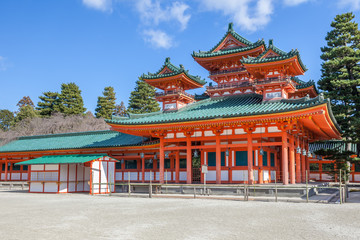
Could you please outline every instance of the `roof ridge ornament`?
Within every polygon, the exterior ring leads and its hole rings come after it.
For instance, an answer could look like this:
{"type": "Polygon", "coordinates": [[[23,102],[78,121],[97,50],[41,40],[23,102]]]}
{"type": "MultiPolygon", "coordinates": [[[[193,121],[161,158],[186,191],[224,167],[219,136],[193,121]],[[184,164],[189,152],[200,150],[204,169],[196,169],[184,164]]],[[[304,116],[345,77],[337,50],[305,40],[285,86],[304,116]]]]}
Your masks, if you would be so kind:
{"type": "Polygon", "coordinates": [[[231,21],[228,26],[228,32],[230,32],[234,31],[233,28],[233,24],[231,21]]]}

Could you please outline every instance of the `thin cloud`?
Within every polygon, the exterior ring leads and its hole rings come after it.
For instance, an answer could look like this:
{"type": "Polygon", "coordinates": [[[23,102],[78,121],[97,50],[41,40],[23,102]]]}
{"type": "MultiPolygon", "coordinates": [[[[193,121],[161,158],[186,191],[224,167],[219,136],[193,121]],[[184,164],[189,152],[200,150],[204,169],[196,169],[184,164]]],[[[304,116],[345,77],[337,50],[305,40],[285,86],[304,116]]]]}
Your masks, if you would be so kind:
{"type": "Polygon", "coordinates": [[[6,58],[2,56],[0,56],[0,71],[4,71],[7,70],[6,58]]]}
{"type": "Polygon", "coordinates": [[[283,1],[286,6],[295,6],[311,1],[309,0],[285,0],[283,1]]]}
{"type": "Polygon", "coordinates": [[[145,41],[150,43],[153,47],[158,48],[162,48],[167,49],[171,48],[174,44],[173,45],[173,40],[168,34],[163,31],[150,29],[151,30],[146,30],[143,32],[145,41]]]}
{"type": "Polygon", "coordinates": [[[360,10],[360,0],[338,0],[338,3],[339,7],[344,8],[349,8],[353,11],[360,10]]]}
{"type": "Polygon", "coordinates": [[[226,16],[230,17],[233,22],[241,27],[242,29],[250,31],[255,31],[265,26],[270,22],[273,11],[273,0],[221,0],[223,1],[215,0],[201,0],[203,6],[209,11],[215,11],[222,12],[226,16]]]}
{"type": "Polygon", "coordinates": [[[148,25],[156,26],[164,22],[169,22],[173,21],[177,22],[180,26],[180,30],[185,30],[191,17],[191,16],[187,11],[190,7],[186,4],[184,2],[176,1],[166,6],[162,6],[162,3],[158,0],[152,1],[154,0],[138,0],[136,4],[136,9],[143,24],[148,25]]]}
{"type": "Polygon", "coordinates": [[[93,9],[105,12],[112,12],[112,0],[82,0],[82,3],[86,6],[93,9]]]}

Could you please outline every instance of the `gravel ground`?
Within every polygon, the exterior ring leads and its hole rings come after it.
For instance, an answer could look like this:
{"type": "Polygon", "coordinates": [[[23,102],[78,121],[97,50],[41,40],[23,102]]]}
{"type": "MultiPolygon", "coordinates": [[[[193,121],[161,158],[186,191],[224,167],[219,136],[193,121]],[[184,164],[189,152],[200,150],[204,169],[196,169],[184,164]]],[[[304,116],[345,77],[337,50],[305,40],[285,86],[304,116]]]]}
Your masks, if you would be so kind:
{"type": "Polygon", "coordinates": [[[0,239],[7,239],[261,239],[360,239],[360,204],[330,204],[270,202],[266,202],[193,199],[130,198],[114,196],[92,196],[85,194],[33,194],[21,192],[11,192],[1,191],[0,196],[0,239]]]}

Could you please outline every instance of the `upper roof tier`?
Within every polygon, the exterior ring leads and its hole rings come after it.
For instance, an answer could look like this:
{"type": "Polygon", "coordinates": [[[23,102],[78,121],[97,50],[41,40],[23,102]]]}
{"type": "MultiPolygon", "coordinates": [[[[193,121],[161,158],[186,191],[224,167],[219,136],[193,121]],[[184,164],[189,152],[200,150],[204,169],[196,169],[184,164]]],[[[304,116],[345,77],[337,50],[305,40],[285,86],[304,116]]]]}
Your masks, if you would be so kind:
{"type": "Polygon", "coordinates": [[[256,56],[262,53],[266,48],[264,40],[259,40],[253,43],[241,36],[233,30],[233,25],[231,22],[226,33],[219,43],[210,50],[206,51],[193,52],[192,56],[198,63],[208,70],[212,69],[204,62],[212,61],[219,58],[230,57],[241,58],[244,56],[252,55],[250,56],[256,56]]]}
{"type": "Polygon", "coordinates": [[[140,78],[149,84],[160,89],[163,89],[167,87],[168,83],[173,82],[174,80],[178,81],[179,80],[182,82],[184,90],[196,88],[201,87],[207,82],[199,76],[196,76],[189,74],[189,71],[185,69],[183,65],[177,67],[170,62],[170,57],[166,58],[164,63],[160,70],[154,73],[143,74],[140,78]]]}
{"type": "Polygon", "coordinates": [[[295,76],[298,75],[303,75],[305,71],[307,71],[306,67],[303,63],[301,59],[300,54],[298,50],[292,50],[289,52],[285,52],[274,46],[272,38],[271,39],[267,48],[263,53],[256,57],[247,56],[242,58],[241,62],[250,73],[257,77],[261,77],[262,76],[257,76],[259,67],[268,68],[270,69],[279,66],[289,65],[288,72],[287,74],[295,76]]]}

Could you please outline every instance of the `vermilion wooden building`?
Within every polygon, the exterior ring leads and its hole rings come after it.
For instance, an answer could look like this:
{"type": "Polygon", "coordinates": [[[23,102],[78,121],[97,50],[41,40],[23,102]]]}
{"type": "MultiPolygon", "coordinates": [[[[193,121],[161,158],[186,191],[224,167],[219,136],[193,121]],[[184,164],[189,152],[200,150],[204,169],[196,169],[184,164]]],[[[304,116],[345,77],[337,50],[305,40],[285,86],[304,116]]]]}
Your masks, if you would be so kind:
{"type": "Polygon", "coordinates": [[[284,184],[304,182],[306,170],[309,170],[309,143],[321,140],[341,139],[341,132],[332,114],[329,101],[318,94],[314,82],[304,82],[298,79],[297,75],[303,75],[306,69],[297,50],[285,52],[276,47],[271,39],[267,44],[262,40],[253,43],[237,34],[230,23],[228,30],[220,42],[209,51],[194,52],[192,56],[196,62],[209,71],[209,76],[216,84],[209,84],[203,95],[191,95],[185,91],[192,89],[201,88],[205,85],[205,80],[191,74],[181,64],[178,68],[167,59],[159,71],[142,75],[141,79],[160,90],[156,95],[157,100],[162,103],[163,111],[146,114],[131,114],[127,117],[114,117],[106,122],[112,127],[112,131],[91,132],[28,137],[23,137],[0,148],[0,160],[3,165],[1,180],[27,180],[25,165],[15,170],[12,163],[47,155],[86,154],[103,153],[120,161],[116,166],[115,181],[127,181],[128,177],[133,181],[147,182],[151,179],[160,182],[188,183],[203,182],[203,177],[198,166],[194,167],[193,159],[199,157],[202,165],[208,165],[207,181],[214,183],[269,183],[276,179],[284,184]]]}

